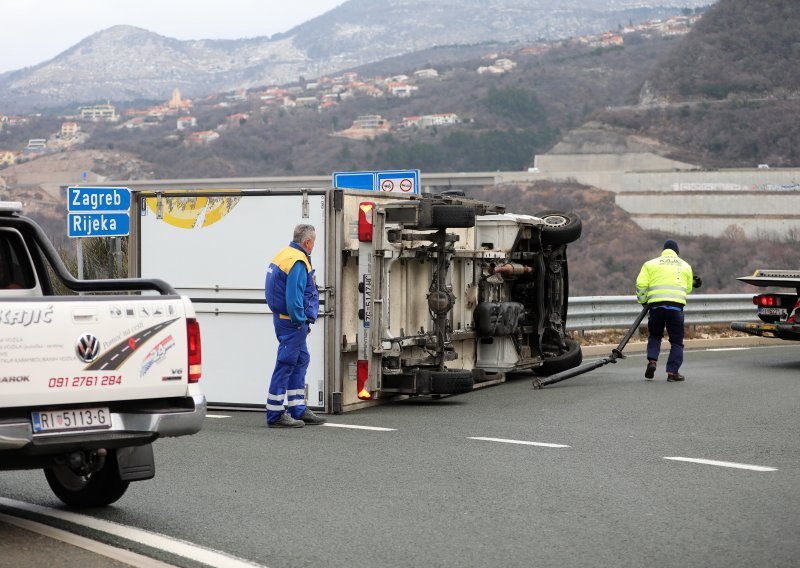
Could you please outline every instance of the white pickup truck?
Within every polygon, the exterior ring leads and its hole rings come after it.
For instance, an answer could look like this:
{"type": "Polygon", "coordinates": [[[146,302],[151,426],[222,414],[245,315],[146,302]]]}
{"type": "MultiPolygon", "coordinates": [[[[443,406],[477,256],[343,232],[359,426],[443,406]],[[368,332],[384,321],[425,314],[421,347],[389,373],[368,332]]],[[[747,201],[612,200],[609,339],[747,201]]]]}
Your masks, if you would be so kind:
{"type": "Polygon", "coordinates": [[[113,503],[125,493],[130,482],[152,478],[156,474],[151,443],[159,437],[190,435],[200,430],[206,413],[206,400],[198,385],[201,372],[200,331],[191,302],[177,294],[168,283],[155,279],[76,280],[71,276],[39,225],[22,215],[20,203],[0,202],[0,470],[43,469],[48,483],[58,498],[71,507],[96,507],[113,503]],[[81,295],[56,295],[50,274],[81,295]]]}

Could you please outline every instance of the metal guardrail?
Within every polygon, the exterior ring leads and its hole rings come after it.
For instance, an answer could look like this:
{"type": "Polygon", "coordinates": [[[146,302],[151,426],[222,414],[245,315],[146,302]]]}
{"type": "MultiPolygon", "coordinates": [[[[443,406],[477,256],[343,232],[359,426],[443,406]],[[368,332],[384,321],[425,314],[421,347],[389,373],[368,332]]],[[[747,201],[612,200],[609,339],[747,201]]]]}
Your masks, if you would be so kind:
{"type": "MultiPolygon", "coordinates": [[[[602,329],[625,328],[629,327],[641,311],[641,306],[634,295],[630,296],[603,296],[573,297],[569,298],[567,329],[576,331],[602,329]]],[[[753,294],[692,294],[687,299],[687,305],[685,309],[685,325],[701,325],[729,323],[733,321],[757,321],[756,307],[752,303],[753,294]]]]}

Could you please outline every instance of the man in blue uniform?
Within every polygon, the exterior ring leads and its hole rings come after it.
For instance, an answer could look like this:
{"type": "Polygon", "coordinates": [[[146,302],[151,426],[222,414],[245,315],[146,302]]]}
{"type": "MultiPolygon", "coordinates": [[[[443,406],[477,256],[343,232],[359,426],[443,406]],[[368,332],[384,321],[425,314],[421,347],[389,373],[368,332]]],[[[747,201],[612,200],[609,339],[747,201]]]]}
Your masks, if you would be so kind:
{"type": "Polygon", "coordinates": [[[664,243],[661,255],[644,263],[636,280],[636,292],[639,303],[648,305],[649,309],[647,354],[648,362],[645,373],[646,380],[652,380],[655,373],[663,334],[666,327],[670,343],[670,351],[666,365],[667,381],[672,382],[683,381],[685,377],[678,372],[683,362],[684,338],[684,310],[687,295],[692,291],[694,280],[691,266],[679,257],[679,249],[676,241],[669,239],[664,243]]]}
{"type": "Polygon", "coordinates": [[[267,303],[273,313],[273,323],[279,343],[276,365],[270,383],[266,406],[268,426],[272,428],[294,428],[325,423],[325,419],[314,414],[305,404],[305,376],[310,360],[306,339],[310,326],[318,317],[319,305],[318,292],[310,259],[316,236],[313,225],[301,224],[295,227],[292,242],[275,256],[268,268],[265,281],[265,294],[267,303]],[[288,400],[288,414],[284,408],[284,399],[288,400]]]}

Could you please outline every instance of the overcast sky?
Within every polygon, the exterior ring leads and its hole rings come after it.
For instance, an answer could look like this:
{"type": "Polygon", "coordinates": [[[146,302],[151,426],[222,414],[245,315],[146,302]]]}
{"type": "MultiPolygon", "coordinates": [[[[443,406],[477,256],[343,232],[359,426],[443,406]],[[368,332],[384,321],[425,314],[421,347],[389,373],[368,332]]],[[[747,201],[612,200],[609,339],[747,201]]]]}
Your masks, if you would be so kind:
{"type": "Polygon", "coordinates": [[[51,59],[93,33],[120,24],[136,26],[169,37],[179,39],[233,39],[271,35],[287,31],[293,27],[326,12],[343,3],[346,0],[0,0],[0,73],[38,64],[51,59]]]}

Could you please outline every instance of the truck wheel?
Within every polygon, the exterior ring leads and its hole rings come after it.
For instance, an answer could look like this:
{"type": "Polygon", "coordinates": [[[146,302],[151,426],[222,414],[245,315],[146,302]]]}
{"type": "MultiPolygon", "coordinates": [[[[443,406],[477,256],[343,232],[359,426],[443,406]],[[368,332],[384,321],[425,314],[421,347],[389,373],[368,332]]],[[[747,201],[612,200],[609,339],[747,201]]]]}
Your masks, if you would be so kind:
{"type": "Polygon", "coordinates": [[[550,375],[577,367],[582,361],[582,353],[580,345],[575,341],[565,337],[565,342],[567,349],[561,354],[555,357],[545,358],[543,364],[535,370],[537,374],[544,375],[550,375]]]}
{"type": "Polygon", "coordinates": [[[471,371],[447,371],[443,372],[431,372],[431,386],[430,390],[431,394],[460,394],[472,391],[474,384],[474,379],[471,371]]]}
{"type": "Polygon", "coordinates": [[[580,218],[577,214],[570,212],[563,212],[555,210],[547,210],[535,214],[535,216],[543,219],[546,223],[542,228],[542,243],[546,245],[561,245],[576,241],[581,236],[582,228],[582,223],[580,218]]]}
{"type": "Polygon", "coordinates": [[[45,476],[50,487],[57,497],[70,507],[79,508],[102,507],[117,501],[126,491],[130,482],[121,480],[118,469],[115,454],[110,453],[102,469],[84,476],[75,473],[67,465],[61,465],[44,470],[45,476]]]}

